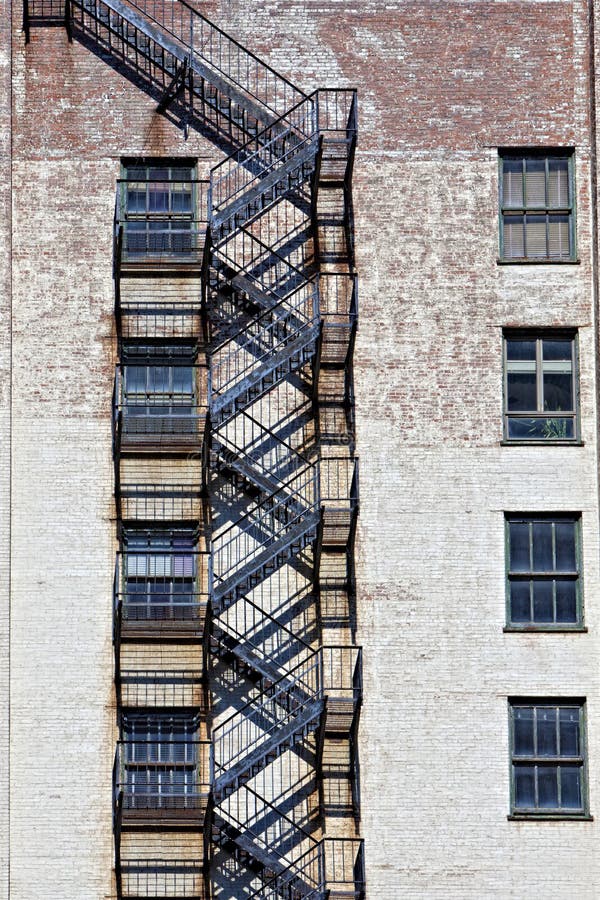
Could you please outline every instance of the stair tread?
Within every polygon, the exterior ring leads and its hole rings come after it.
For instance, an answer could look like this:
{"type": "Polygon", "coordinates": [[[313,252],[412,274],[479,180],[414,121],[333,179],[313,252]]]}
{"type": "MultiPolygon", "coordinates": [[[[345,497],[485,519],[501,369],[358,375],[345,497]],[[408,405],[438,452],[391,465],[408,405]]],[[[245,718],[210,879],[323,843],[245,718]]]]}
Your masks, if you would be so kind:
{"type": "Polygon", "coordinates": [[[265,765],[265,760],[270,752],[275,751],[274,759],[280,755],[288,749],[287,743],[301,732],[306,727],[321,717],[324,707],[324,699],[318,698],[304,704],[302,710],[244,759],[239,761],[230,769],[224,772],[216,778],[213,787],[215,797],[219,798],[224,796],[228,788],[234,785],[247,782],[253,776],[252,772],[256,767],[256,772],[260,771],[265,765]]]}

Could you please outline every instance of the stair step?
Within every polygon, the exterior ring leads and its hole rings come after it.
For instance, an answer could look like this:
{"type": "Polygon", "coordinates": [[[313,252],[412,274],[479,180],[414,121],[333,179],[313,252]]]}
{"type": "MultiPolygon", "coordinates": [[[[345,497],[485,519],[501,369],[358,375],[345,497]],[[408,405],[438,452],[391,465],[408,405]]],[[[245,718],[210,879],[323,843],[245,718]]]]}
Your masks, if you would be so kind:
{"type": "Polygon", "coordinates": [[[300,713],[284,725],[261,746],[252,752],[247,758],[236,763],[233,767],[216,778],[213,787],[213,793],[218,802],[235,791],[239,786],[244,784],[275,759],[279,757],[293,745],[318,727],[324,708],[324,700],[316,699],[306,703],[300,713]]]}

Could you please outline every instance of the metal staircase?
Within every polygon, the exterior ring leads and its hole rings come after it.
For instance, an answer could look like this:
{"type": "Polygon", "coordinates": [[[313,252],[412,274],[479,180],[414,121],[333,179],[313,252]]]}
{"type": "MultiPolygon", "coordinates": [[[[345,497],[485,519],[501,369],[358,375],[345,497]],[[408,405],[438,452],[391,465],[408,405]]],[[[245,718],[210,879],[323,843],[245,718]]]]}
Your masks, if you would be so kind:
{"type": "Polygon", "coordinates": [[[207,493],[212,511],[205,568],[194,564],[195,584],[164,575],[165,553],[121,551],[116,565],[114,616],[115,676],[118,703],[127,719],[139,707],[149,721],[167,710],[174,723],[190,708],[206,732],[185,743],[150,740],[140,758],[140,742],[121,737],[115,763],[114,810],[118,897],[208,898],[218,865],[234,864],[229,890],[258,898],[365,898],[363,848],[358,837],[324,837],[323,758],[329,744],[345,742],[354,818],[359,817],[356,739],[362,695],[362,656],[349,621],[326,632],[322,609],[332,567],[346,566],[341,590],[349,598],[353,581],[352,553],[358,508],[358,467],[351,450],[331,455],[329,449],[346,431],[334,428],[325,442],[319,409],[331,381],[343,385],[334,398],[348,424],[352,406],[352,353],[358,316],[352,248],[351,182],[356,136],[356,92],[321,89],[307,96],[182,0],[24,0],[24,33],[29,42],[35,26],[64,25],[69,38],[99,50],[108,62],[155,97],[159,111],[185,129],[198,128],[228,154],[212,171],[209,184],[198,182],[199,207],[184,228],[153,222],[152,245],[142,245],[116,202],[114,240],[115,311],[121,352],[130,338],[150,340],[153,354],[176,339],[192,339],[205,348],[208,374],[204,406],[191,394],[177,403],[172,394],[128,396],[124,362],[116,373],[113,425],[117,513],[121,522],[156,530],[158,523],[206,529],[207,493]],[[202,834],[203,850],[183,858],[132,857],[122,853],[122,830],[202,834]],[[201,666],[149,668],[141,675],[127,661],[131,646],[159,646],[161,660],[176,646],[200,647],[201,666]],[[176,467],[181,458],[189,467],[184,481],[170,475],[163,483],[131,483],[126,464],[162,461],[176,467]],[[341,189],[341,220],[330,227],[343,233],[345,254],[337,252],[339,237],[328,238],[328,204],[341,189]],[[202,694],[221,677],[230,686],[212,715],[202,694]],[[183,302],[169,293],[174,278],[186,276],[192,286],[183,302]],[[294,578],[303,580],[302,615],[309,624],[299,630],[294,578]],[[150,271],[161,287],[156,293],[145,287],[140,275],[150,271]]]}

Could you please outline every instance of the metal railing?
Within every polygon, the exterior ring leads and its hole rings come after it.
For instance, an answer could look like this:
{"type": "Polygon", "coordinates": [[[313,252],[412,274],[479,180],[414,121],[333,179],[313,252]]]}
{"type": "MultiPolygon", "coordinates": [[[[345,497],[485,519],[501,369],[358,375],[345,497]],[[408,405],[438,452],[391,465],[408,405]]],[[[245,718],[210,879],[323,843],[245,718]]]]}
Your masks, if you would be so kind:
{"type": "Polygon", "coordinates": [[[117,745],[113,774],[114,798],[121,796],[124,810],[175,811],[205,809],[210,792],[212,763],[212,747],[209,741],[162,741],[120,740],[117,745]]]}
{"type": "Polygon", "coordinates": [[[317,125],[320,132],[328,132],[340,134],[345,134],[348,140],[356,138],[357,128],[357,90],[352,88],[320,88],[311,95],[315,100],[317,109],[317,125]]]}
{"type": "MultiPolygon", "coordinates": [[[[270,175],[289,168],[295,157],[317,152],[317,129],[314,97],[307,97],[281,117],[276,126],[271,124],[256,136],[252,138],[240,149],[212,169],[210,181],[210,221],[214,222],[225,215],[227,209],[244,195],[260,187],[270,175]]],[[[268,185],[278,179],[269,178],[268,185]]]]}
{"type": "Polygon", "coordinates": [[[305,855],[307,850],[316,846],[316,840],[297,819],[292,808],[290,816],[276,807],[248,785],[243,790],[225,798],[220,805],[218,815],[226,825],[232,826],[236,831],[242,831],[269,859],[270,867],[274,870],[286,871],[297,860],[301,860],[305,855]]]}
{"type": "Polygon", "coordinates": [[[358,467],[358,457],[350,456],[341,456],[339,457],[322,457],[319,464],[320,477],[321,501],[325,507],[334,508],[354,507],[358,504],[359,494],[358,467]]]}
{"type": "MultiPolygon", "coordinates": [[[[127,0],[123,5],[136,11],[163,33],[168,34],[182,51],[181,58],[188,58],[192,67],[198,67],[202,74],[208,66],[217,77],[221,76],[241,94],[241,98],[251,98],[275,116],[282,115],[306,95],[290,82],[227,34],[204,17],[183,0],[174,3],[167,0],[127,0]]],[[[89,6],[91,0],[86,0],[84,6],[89,6]]],[[[105,4],[110,7],[110,0],[105,4]]]]}
{"type": "Polygon", "coordinates": [[[365,900],[365,890],[364,841],[360,839],[324,838],[322,842],[326,883],[330,900],[365,900]]]}
{"type": "Polygon", "coordinates": [[[298,269],[286,258],[247,229],[240,227],[236,232],[220,245],[215,252],[219,262],[250,281],[249,289],[254,292],[259,291],[263,305],[272,306],[290,295],[298,288],[315,279],[314,275],[298,269]]]}
{"type": "Polygon", "coordinates": [[[127,707],[199,707],[202,702],[203,673],[199,670],[153,670],[142,667],[136,670],[122,669],[118,674],[121,704],[127,707]]]}
{"type": "Polygon", "coordinates": [[[173,898],[177,897],[196,900],[205,900],[203,864],[197,860],[179,859],[147,858],[149,859],[122,859],[120,864],[121,890],[124,898],[173,898]]]}
{"type": "Polygon", "coordinates": [[[117,485],[118,502],[122,519],[129,520],[170,521],[180,520],[195,521],[201,519],[202,505],[202,483],[191,484],[187,483],[168,484],[144,483],[128,483],[122,482],[117,485]]]}
{"type": "MultiPolygon", "coordinates": [[[[198,380],[201,366],[185,366],[185,378],[190,384],[188,389],[154,390],[135,390],[127,386],[127,364],[116,367],[113,395],[113,449],[117,454],[123,449],[142,449],[149,445],[169,445],[176,449],[179,445],[200,447],[205,436],[207,413],[207,408],[198,404],[196,398],[198,380]]],[[[177,366],[163,366],[159,367],[173,373],[173,382],[177,371],[177,366]]]]}
{"type": "Polygon", "coordinates": [[[293,862],[288,864],[287,868],[266,882],[260,889],[249,896],[248,900],[280,900],[288,897],[293,898],[297,896],[305,900],[323,900],[325,888],[325,871],[323,845],[321,841],[310,848],[300,857],[293,862]]]}
{"type": "Polygon", "coordinates": [[[164,180],[128,178],[118,179],[114,211],[113,252],[115,273],[119,274],[124,264],[183,263],[201,268],[205,249],[208,217],[209,184],[207,180],[190,179],[183,181],[175,179],[164,180]],[[131,206],[139,205],[140,209],[135,212],[131,207],[127,196],[132,193],[131,206]],[[175,208],[179,203],[181,210],[175,208]]]}
{"type": "Polygon", "coordinates": [[[228,461],[235,466],[235,461],[240,459],[244,464],[243,472],[247,469],[254,474],[256,485],[271,492],[275,491],[308,464],[308,459],[286,441],[245,411],[241,411],[234,419],[217,428],[213,437],[213,449],[223,464],[227,465],[228,461]]]}
{"type": "Polygon", "coordinates": [[[251,700],[213,730],[214,768],[217,779],[267,746],[283,727],[298,719],[305,710],[309,709],[312,702],[322,697],[322,687],[320,683],[320,661],[318,653],[314,652],[261,693],[260,702],[251,700]]]}
{"type": "Polygon", "coordinates": [[[201,593],[200,586],[203,574],[201,563],[209,554],[196,551],[150,552],[129,550],[117,552],[114,586],[114,603],[115,615],[125,624],[139,623],[154,624],[166,623],[188,625],[203,621],[207,603],[207,595],[201,593]]]}
{"type": "Polygon", "coordinates": [[[277,546],[300,536],[304,528],[316,523],[318,504],[318,472],[311,466],[294,478],[271,497],[257,505],[254,509],[213,539],[212,548],[214,587],[217,593],[222,593],[231,585],[260,568],[264,558],[269,558],[273,551],[277,552],[277,546]]]}
{"type": "Polygon", "coordinates": [[[196,296],[177,297],[177,292],[161,286],[160,290],[154,286],[136,284],[136,296],[129,296],[129,289],[126,293],[122,290],[117,292],[116,313],[121,336],[129,340],[136,339],[156,339],[173,340],[199,339],[203,335],[202,303],[199,288],[196,292],[196,296]],[[147,288],[145,295],[142,288],[147,288]]]}
{"type": "Polygon", "coordinates": [[[241,331],[210,352],[210,396],[212,406],[216,398],[225,396],[237,385],[243,386],[252,375],[257,376],[256,381],[276,368],[280,359],[287,351],[301,350],[304,345],[316,340],[319,324],[318,290],[316,280],[302,285],[290,296],[246,325],[241,331]]]}
{"type": "Polygon", "coordinates": [[[285,676],[298,662],[301,658],[314,653],[313,648],[295,632],[266,612],[245,596],[236,606],[225,611],[219,618],[214,626],[216,638],[227,648],[232,644],[243,648],[243,661],[255,660],[256,671],[261,672],[265,665],[268,673],[277,672],[275,681],[285,676]]]}
{"type": "Polygon", "coordinates": [[[322,669],[321,680],[324,692],[330,700],[334,699],[337,704],[342,703],[347,704],[353,712],[362,700],[362,648],[354,645],[328,645],[321,647],[320,652],[322,669]]]}

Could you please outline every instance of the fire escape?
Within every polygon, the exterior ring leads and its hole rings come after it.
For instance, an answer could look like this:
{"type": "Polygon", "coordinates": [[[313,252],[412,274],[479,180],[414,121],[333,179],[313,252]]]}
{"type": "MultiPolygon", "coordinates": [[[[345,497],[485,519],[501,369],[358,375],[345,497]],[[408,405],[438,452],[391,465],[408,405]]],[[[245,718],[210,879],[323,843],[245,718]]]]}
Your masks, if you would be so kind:
{"type": "Polygon", "coordinates": [[[114,763],[113,804],[116,885],[118,898],[365,898],[363,843],[355,834],[360,816],[357,734],[362,696],[362,651],[355,643],[354,558],[359,469],[354,453],[352,359],[358,312],[353,243],[351,183],[356,139],[356,94],[350,88],[303,93],[181,0],[24,0],[24,30],[28,42],[34,26],[64,25],[68,36],[96,49],[154,96],[161,111],[186,130],[194,127],[230,151],[205,182],[196,178],[192,161],[130,161],[116,187],[113,270],[119,357],[113,397],[113,450],[119,543],[114,582],[115,683],[120,735],[114,763]]]}

